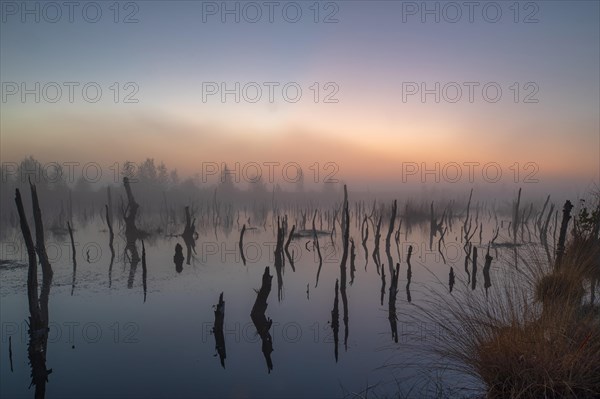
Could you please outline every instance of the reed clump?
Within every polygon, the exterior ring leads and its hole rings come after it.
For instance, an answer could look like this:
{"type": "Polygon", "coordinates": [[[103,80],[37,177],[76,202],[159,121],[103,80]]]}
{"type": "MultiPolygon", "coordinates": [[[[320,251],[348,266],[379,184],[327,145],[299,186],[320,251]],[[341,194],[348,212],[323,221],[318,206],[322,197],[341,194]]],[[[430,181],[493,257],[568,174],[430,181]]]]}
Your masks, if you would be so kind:
{"type": "Polygon", "coordinates": [[[528,398],[547,397],[597,397],[600,393],[600,327],[597,316],[582,315],[573,307],[561,308],[557,300],[543,305],[552,307],[545,310],[539,318],[492,328],[487,334],[478,336],[473,345],[468,361],[472,363],[474,370],[485,384],[488,397],[524,397],[528,398]]]}
{"type": "MultiPolygon", "coordinates": [[[[507,264],[496,275],[492,289],[487,296],[481,291],[470,291],[466,283],[449,298],[443,293],[434,291],[425,305],[420,306],[420,317],[440,328],[441,332],[429,349],[441,356],[439,365],[471,375],[481,382],[482,393],[487,397],[551,398],[568,397],[585,398],[600,397],[600,307],[594,301],[600,269],[600,244],[597,218],[583,235],[574,227],[560,263],[543,260],[538,250],[531,248],[526,256],[521,254],[519,268],[507,264]]],[[[576,218],[573,225],[581,227],[580,221],[576,218]]]]}

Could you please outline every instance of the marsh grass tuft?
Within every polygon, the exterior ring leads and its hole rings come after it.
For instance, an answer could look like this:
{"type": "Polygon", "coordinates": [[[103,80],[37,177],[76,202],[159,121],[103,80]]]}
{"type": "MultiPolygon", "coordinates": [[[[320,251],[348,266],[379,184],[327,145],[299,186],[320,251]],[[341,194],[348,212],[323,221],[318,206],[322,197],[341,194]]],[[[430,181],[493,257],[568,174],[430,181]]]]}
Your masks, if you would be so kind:
{"type": "Polygon", "coordinates": [[[419,342],[419,349],[438,355],[434,368],[451,369],[475,378],[482,386],[482,394],[488,397],[550,398],[567,397],[600,397],[600,307],[594,303],[597,281],[600,276],[600,248],[597,232],[581,236],[574,228],[560,266],[543,258],[540,248],[530,244],[519,256],[519,269],[502,259],[495,264],[494,283],[487,296],[483,290],[470,291],[466,281],[457,282],[455,292],[450,297],[444,289],[430,288],[427,301],[417,306],[418,312],[408,312],[405,316],[422,323],[434,325],[440,330],[434,340],[419,342]]]}

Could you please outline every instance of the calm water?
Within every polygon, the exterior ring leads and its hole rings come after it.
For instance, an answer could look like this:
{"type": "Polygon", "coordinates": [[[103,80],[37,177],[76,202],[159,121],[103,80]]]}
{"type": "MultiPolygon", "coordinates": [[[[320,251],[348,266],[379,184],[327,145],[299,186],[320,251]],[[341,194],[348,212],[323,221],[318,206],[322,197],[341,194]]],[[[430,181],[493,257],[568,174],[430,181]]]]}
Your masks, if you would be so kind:
{"type": "MultiPolygon", "coordinates": [[[[396,393],[399,385],[408,390],[419,367],[389,368],[387,364],[415,362],[412,346],[417,339],[434,334],[435,327],[415,325],[400,318],[397,325],[399,340],[394,342],[388,316],[390,279],[385,250],[387,223],[382,223],[380,249],[386,273],[386,285],[382,305],[381,296],[382,282],[372,258],[374,233],[370,225],[367,244],[369,255],[366,269],[360,229],[353,221],[351,232],[356,244],[355,275],[352,285],[349,260],[347,293],[348,323],[344,323],[344,307],[340,294],[338,358],[336,362],[334,333],[331,325],[336,279],[340,279],[341,236],[339,226],[332,242],[328,234],[319,237],[323,263],[317,286],[318,257],[310,237],[293,239],[289,247],[295,259],[294,271],[286,258],[281,277],[281,293],[278,299],[278,276],[273,266],[276,232],[270,217],[265,226],[247,230],[244,237],[245,266],[238,250],[239,230],[237,224],[228,235],[221,229],[199,231],[194,258],[178,273],[173,260],[176,243],[185,247],[182,237],[165,237],[164,233],[145,240],[147,265],[146,294],[141,263],[133,272],[123,253],[123,236],[115,235],[115,259],[111,270],[107,227],[99,217],[86,224],[75,223],[77,269],[74,286],[72,256],[68,235],[46,234],[47,248],[54,271],[49,301],[49,333],[46,367],[52,369],[46,388],[46,397],[340,397],[363,391],[367,385],[377,385],[371,390],[383,395],[396,393]],[[262,342],[250,315],[266,265],[274,277],[265,315],[273,321],[270,331],[273,343],[271,372],[262,351],[262,342]],[[223,368],[215,347],[215,337],[212,332],[215,307],[222,291],[225,303],[224,330],[226,353],[223,368]]],[[[28,317],[26,252],[19,230],[13,229],[4,234],[1,259],[6,260],[0,268],[2,329],[0,362],[1,376],[0,392],[2,397],[30,397],[34,396],[27,348],[29,339],[26,321],[28,317]],[[9,336],[12,350],[12,371],[9,353],[9,336]]],[[[400,274],[396,304],[398,313],[410,313],[423,297],[424,286],[447,284],[449,268],[454,265],[458,285],[465,275],[460,230],[461,221],[456,220],[451,231],[446,232],[445,265],[437,249],[437,237],[429,251],[429,224],[414,226],[409,232],[403,225],[400,236],[400,274]],[[407,253],[409,244],[413,246],[410,304],[407,299],[407,253]]],[[[480,269],[483,263],[484,247],[493,235],[494,221],[483,225],[480,269]]],[[[394,263],[398,261],[398,251],[392,234],[391,253],[394,263]]],[[[492,273],[504,265],[494,259],[492,273]]],[[[508,234],[504,224],[499,241],[508,234]]],[[[175,226],[174,230],[182,232],[184,226],[175,226]]],[[[478,232],[473,242],[479,244],[478,232]]]]}

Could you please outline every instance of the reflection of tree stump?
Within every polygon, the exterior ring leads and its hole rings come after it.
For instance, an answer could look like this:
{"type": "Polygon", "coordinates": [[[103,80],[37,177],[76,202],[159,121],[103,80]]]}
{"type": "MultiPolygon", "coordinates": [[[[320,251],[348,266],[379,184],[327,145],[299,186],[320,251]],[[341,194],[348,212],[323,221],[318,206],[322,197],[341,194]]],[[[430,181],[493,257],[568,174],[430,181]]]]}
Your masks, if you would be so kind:
{"type": "Polygon", "coordinates": [[[294,272],[295,272],[294,261],[293,257],[294,256],[290,255],[289,248],[290,243],[293,237],[296,225],[293,225],[291,230],[290,232],[284,248],[286,256],[287,257],[291,267],[294,272]]]}
{"type": "Polygon", "coordinates": [[[346,291],[347,271],[347,262],[349,251],[349,234],[350,222],[348,198],[346,185],[344,185],[344,199],[342,213],[343,251],[340,266],[340,292],[342,300],[343,309],[344,333],[344,346],[347,351],[347,342],[349,331],[349,327],[348,304],[346,291]]]}
{"type": "Polygon", "coordinates": [[[334,305],[331,314],[332,315],[331,326],[333,331],[334,341],[334,352],[336,363],[338,360],[338,354],[339,332],[339,301],[338,297],[339,287],[339,280],[336,279],[335,288],[334,305]]]}
{"type": "Polygon", "coordinates": [[[219,356],[222,367],[225,368],[226,351],[224,333],[224,327],[223,329],[224,322],[225,304],[223,298],[223,293],[220,293],[219,301],[215,308],[214,314],[215,318],[213,329],[213,333],[215,337],[216,346],[216,350],[219,356]]]}
{"type": "Polygon", "coordinates": [[[24,210],[20,193],[17,188],[15,199],[20,220],[21,231],[27,248],[29,264],[27,282],[27,290],[29,306],[29,335],[28,356],[31,368],[32,385],[35,385],[35,398],[44,398],[46,384],[52,369],[46,369],[46,360],[49,325],[48,304],[53,272],[46,253],[43,231],[43,226],[41,213],[35,185],[30,184],[36,233],[36,245],[34,245],[24,210]],[[42,287],[38,300],[37,264],[36,251],[39,257],[42,268],[42,287]]]}
{"type": "Polygon", "coordinates": [[[183,254],[183,250],[182,246],[178,243],[177,242],[175,249],[175,254],[173,258],[176,268],[177,273],[181,273],[183,269],[182,265],[183,265],[184,258],[183,254]]]}
{"type": "Polygon", "coordinates": [[[240,234],[239,245],[240,254],[244,265],[246,265],[246,261],[243,248],[243,240],[244,234],[246,230],[246,225],[244,224],[241,230],[240,234]]]}
{"type": "Polygon", "coordinates": [[[277,239],[276,246],[274,254],[275,262],[275,267],[277,278],[278,297],[278,301],[281,301],[282,297],[282,292],[283,284],[282,275],[284,263],[284,256],[283,251],[285,235],[284,228],[278,217],[277,226],[277,239]]]}
{"type": "Polygon", "coordinates": [[[273,350],[271,333],[269,331],[271,327],[272,321],[265,316],[265,312],[267,307],[267,299],[270,293],[272,284],[272,275],[269,274],[269,267],[266,267],[262,279],[262,284],[260,289],[257,294],[257,297],[251,312],[251,318],[262,341],[262,351],[266,361],[269,373],[273,368],[271,356],[273,350]]]}
{"type": "Polygon", "coordinates": [[[488,292],[488,290],[492,285],[490,275],[490,271],[491,265],[493,258],[489,253],[489,245],[485,257],[485,263],[483,269],[484,283],[484,287],[486,291],[486,296],[488,292]]]}
{"type": "Polygon", "coordinates": [[[380,231],[382,220],[382,218],[380,214],[375,232],[374,245],[374,247],[372,255],[372,259],[373,259],[377,269],[378,274],[379,272],[380,262],[380,258],[379,245],[381,236],[380,231]]]}
{"type": "Polygon", "coordinates": [[[392,268],[392,273],[390,287],[388,309],[388,317],[390,324],[392,334],[392,338],[397,344],[398,340],[397,322],[396,305],[396,298],[398,290],[397,287],[398,287],[399,271],[400,265],[398,262],[394,271],[392,268]]]}
{"type": "Polygon", "coordinates": [[[391,237],[394,229],[397,210],[397,202],[395,199],[392,205],[392,209],[388,231],[386,237],[385,246],[385,250],[387,258],[390,275],[393,275],[393,261],[390,250],[391,244],[391,237]]]}

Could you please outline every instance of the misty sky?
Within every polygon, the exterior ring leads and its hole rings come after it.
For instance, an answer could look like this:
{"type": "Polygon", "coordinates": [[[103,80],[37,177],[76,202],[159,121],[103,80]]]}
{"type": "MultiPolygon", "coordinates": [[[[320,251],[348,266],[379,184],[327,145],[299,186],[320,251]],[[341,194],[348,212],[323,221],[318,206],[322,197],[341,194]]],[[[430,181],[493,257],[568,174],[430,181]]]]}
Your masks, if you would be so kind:
{"type": "Polygon", "coordinates": [[[462,13],[440,1],[438,14],[422,14],[422,7],[436,8],[436,2],[349,1],[329,2],[281,2],[273,9],[273,23],[269,22],[268,7],[259,0],[262,15],[255,24],[256,9],[243,2],[147,1],[121,3],[117,11],[112,2],[98,2],[82,10],[87,1],[78,3],[70,23],[68,8],[61,5],[62,17],[44,3],[28,2],[33,14],[23,14],[21,2],[1,2],[0,71],[2,84],[1,161],[17,161],[30,154],[43,161],[93,161],[102,164],[153,157],[184,174],[199,171],[201,161],[228,162],[294,161],[305,167],[334,161],[339,167],[339,177],[362,187],[385,187],[385,181],[401,182],[402,163],[497,162],[506,176],[513,164],[535,163],[540,183],[571,182],[584,186],[598,181],[600,172],[600,31],[599,1],[555,1],[478,3],[471,16],[464,2],[456,2],[462,13]],[[235,103],[235,95],[205,94],[210,82],[231,88],[255,81],[262,89],[262,97],[253,104],[254,85],[235,103]],[[103,90],[100,99],[94,103],[84,100],[81,87],[92,81],[103,90]],[[297,103],[285,99],[281,87],[290,82],[303,90],[297,103]],[[440,102],[435,103],[435,95],[407,94],[408,88],[433,87],[439,82],[440,102]],[[30,89],[40,82],[40,103],[35,103],[35,94],[20,96],[23,81],[30,89]],[[239,24],[233,14],[222,15],[222,7],[234,8],[239,7],[239,24]],[[62,95],[56,103],[54,85],[41,89],[50,81],[62,86],[62,95]],[[75,82],[73,103],[63,82],[75,82]],[[263,82],[275,82],[273,102],[263,82]],[[474,82],[473,103],[464,82],[474,82]],[[492,103],[496,86],[502,89],[500,100],[492,103]],[[491,82],[488,101],[481,87],[491,82]],[[462,97],[454,103],[457,84],[462,90],[462,97]],[[87,22],[96,18],[96,4],[102,12],[96,23],[87,22]],[[128,94],[138,103],[123,103],[128,94]],[[298,22],[293,21],[299,8],[302,12],[298,22]],[[441,87],[455,81],[444,94],[441,87]]]}

